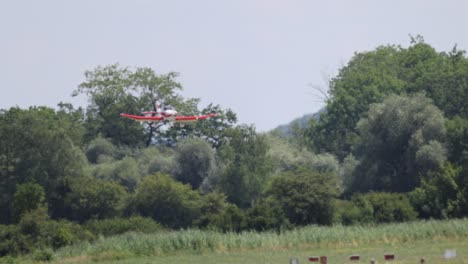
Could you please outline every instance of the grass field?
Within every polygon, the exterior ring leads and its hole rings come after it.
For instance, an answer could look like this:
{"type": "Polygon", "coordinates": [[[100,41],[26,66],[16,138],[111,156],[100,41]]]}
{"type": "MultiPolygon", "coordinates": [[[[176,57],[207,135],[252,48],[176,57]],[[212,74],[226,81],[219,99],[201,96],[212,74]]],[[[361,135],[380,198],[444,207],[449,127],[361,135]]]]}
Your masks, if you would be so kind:
{"type": "Polygon", "coordinates": [[[347,263],[348,255],[357,254],[361,256],[361,263],[368,263],[371,258],[375,259],[377,263],[384,263],[383,253],[394,253],[397,257],[393,263],[419,263],[420,258],[424,256],[427,263],[468,263],[468,219],[462,220],[435,221],[422,221],[410,223],[381,225],[377,226],[359,226],[345,227],[341,226],[327,227],[309,226],[279,233],[269,232],[220,233],[211,231],[189,230],[166,233],[146,234],[131,233],[113,237],[100,239],[93,243],[83,243],[63,248],[54,253],[55,263],[240,263],[244,264],[255,263],[289,263],[290,257],[297,257],[301,263],[309,263],[305,260],[311,255],[327,255],[330,263],[347,263]],[[443,259],[443,254],[446,249],[455,249],[457,253],[457,258],[450,260],[443,259]]]}
{"type": "Polygon", "coordinates": [[[181,254],[162,256],[151,256],[118,260],[114,259],[110,260],[106,260],[107,257],[116,257],[109,255],[102,255],[98,257],[67,259],[73,261],[79,261],[79,263],[93,263],[138,264],[161,263],[174,264],[187,263],[200,264],[204,263],[209,264],[217,264],[221,263],[232,264],[236,263],[247,264],[289,264],[290,258],[296,258],[302,263],[308,263],[307,258],[312,255],[326,255],[328,258],[328,263],[369,263],[372,258],[378,263],[420,263],[421,257],[425,257],[426,263],[445,263],[449,264],[462,263],[468,263],[468,256],[467,252],[468,248],[466,241],[436,241],[436,243],[429,241],[415,243],[403,243],[394,245],[388,244],[378,244],[355,247],[339,248],[328,247],[322,248],[309,247],[271,250],[250,250],[218,253],[196,254],[181,254]],[[457,257],[453,259],[444,259],[443,254],[445,249],[455,249],[457,253],[457,257]],[[394,253],[397,258],[391,262],[385,262],[383,258],[384,253],[394,253]],[[353,262],[349,261],[349,256],[355,254],[359,254],[361,258],[361,262],[353,262]]]}

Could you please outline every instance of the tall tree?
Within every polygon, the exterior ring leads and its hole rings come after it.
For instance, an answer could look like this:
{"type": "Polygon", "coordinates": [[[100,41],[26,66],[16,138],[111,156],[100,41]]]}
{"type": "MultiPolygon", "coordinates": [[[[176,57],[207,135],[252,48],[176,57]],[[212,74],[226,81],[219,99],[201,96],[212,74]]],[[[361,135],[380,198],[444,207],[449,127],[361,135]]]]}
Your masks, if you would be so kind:
{"type": "Polygon", "coordinates": [[[419,184],[421,176],[426,175],[428,171],[436,169],[445,162],[447,155],[446,150],[443,144],[446,133],[444,116],[438,108],[433,105],[432,101],[423,95],[418,94],[410,97],[393,95],[389,96],[381,103],[371,105],[366,118],[362,118],[357,125],[357,129],[361,138],[356,147],[355,156],[361,161],[353,174],[353,181],[349,190],[359,191],[378,190],[397,192],[410,191],[419,184]]]}
{"type": "Polygon", "coordinates": [[[268,146],[264,135],[257,134],[253,126],[238,126],[228,131],[229,138],[228,142],[221,147],[219,151],[220,164],[222,172],[218,183],[219,189],[227,195],[229,201],[242,208],[250,207],[259,197],[263,189],[266,179],[271,173],[271,167],[270,160],[267,154],[268,146]]]}
{"type": "Polygon", "coordinates": [[[177,165],[176,175],[176,179],[185,184],[190,184],[195,189],[199,188],[204,181],[213,176],[217,171],[215,156],[215,152],[207,142],[201,139],[189,139],[180,142],[176,147],[175,161],[177,165]]]}
{"type": "Polygon", "coordinates": [[[11,202],[16,185],[28,182],[35,182],[44,188],[49,206],[53,199],[54,191],[58,188],[65,177],[72,177],[81,175],[86,161],[81,149],[83,128],[80,124],[75,122],[75,114],[62,111],[57,112],[51,108],[41,107],[32,107],[26,110],[15,108],[0,111],[0,167],[0,191],[2,198],[0,203],[1,221],[8,221],[8,217],[11,213],[11,202]]]}
{"type": "Polygon", "coordinates": [[[356,53],[347,65],[341,68],[337,76],[330,81],[330,97],[327,103],[326,112],[321,115],[319,122],[313,122],[306,134],[310,139],[315,150],[335,154],[341,160],[351,152],[358,139],[356,124],[366,114],[371,104],[380,102],[390,94],[413,93],[424,92],[449,119],[457,115],[463,118],[468,118],[467,104],[468,100],[468,61],[464,51],[460,51],[455,47],[451,52],[438,52],[419,37],[413,38],[411,44],[407,49],[399,46],[382,46],[372,51],[356,53]]]}
{"type": "Polygon", "coordinates": [[[159,75],[149,68],[137,68],[133,71],[129,68],[116,64],[103,67],[98,67],[91,71],[85,71],[85,80],[72,95],[85,94],[89,97],[90,104],[87,110],[87,139],[90,140],[100,134],[105,138],[111,138],[115,144],[132,146],[149,145],[155,141],[172,141],[179,134],[175,127],[163,131],[159,129],[161,125],[150,123],[144,126],[130,120],[121,119],[120,113],[139,113],[142,109],[155,110],[156,102],[173,105],[181,112],[187,114],[195,114],[197,110],[198,99],[185,99],[176,92],[182,91],[182,86],[176,80],[178,74],[171,72],[167,74],[159,75]]]}

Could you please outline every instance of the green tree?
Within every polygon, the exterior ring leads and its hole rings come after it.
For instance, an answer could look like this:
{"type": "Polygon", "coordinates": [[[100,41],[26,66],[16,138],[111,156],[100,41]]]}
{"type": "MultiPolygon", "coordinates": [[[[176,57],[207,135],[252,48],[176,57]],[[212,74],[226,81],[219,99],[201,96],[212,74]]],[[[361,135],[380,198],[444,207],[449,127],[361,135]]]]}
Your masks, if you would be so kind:
{"type": "Polygon", "coordinates": [[[142,156],[138,159],[140,167],[144,169],[146,175],[151,175],[157,173],[157,172],[170,175],[175,175],[176,167],[175,156],[175,152],[173,148],[163,148],[152,147],[146,148],[142,151],[142,156]]]}
{"type": "Polygon", "coordinates": [[[26,110],[18,108],[0,111],[0,158],[0,196],[0,221],[7,222],[12,215],[12,201],[16,185],[28,182],[35,182],[43,187],[49,204],[49,208],[54,208],[53,199],[56,190],[66,177],[72,177],[81,175],[86,163],[86,159],[81,150],[83,128],[78,121],[77,113],[63,110],[58,111],[45,107],[32,107],[26,110]]]}
{"type": "Polygon", "coordinates": [[[205,114],[216,113],[216,116],[210,118],[201,122],[197,122],[194,127],[194,131],[191,133],[196,137],[202,138],[208,142],[216,149],[218,149],[229,139],[228,132],[234,125],[237,121],[237,115],[230,109],[223,109],[218,105],[210,104],[202,110],[201,114],[205,114]]]}
{"type": "Polygon", "coordinates": [[[120,145],[138,146],[143,144],[147,146],[155,142],[173,142],[182,132],[173,127],[164,131],[160,130],[160,124],[149,123],[143,126],[131,120],[122,119],[119,113],[138,113],[143,109],[155,109],[157,101],[172,105],[177,108],[179,112],[186,114],[195,114],[197,110],[198,99],[185,99],[175,92],[182,90],[181,86],[176,80],[178,74],[173,72],[159,76],[151,68],[136,68],[133,72],[131,69],[116,64],[103,67],[98,67],[91,71],[85,71],[86,81],[80,84],[78,88],[73,94],[75,96],[82,93],[89,97],[90,101],[87,112],[87,140],[93,139],[99,133],[105,138],[111,138],[115,144],[120,145]]]}
{"type": "Polygon", "coordinates": [[[220,177],[217,183],[219,190],[226,194],[229,202],[231,202],[242,208],[246,208],[253,204],[260,196],[266,181],[271,172],[271,164],[267,154],[268,148],[264,135],[260,135],[256,133],[254,128],[250,126],[238,126],[228,131],[227,134],[229,138],[228,143],[224,144],[219,150],[219,155],[221,171],[220,177]]]}
{"type": "Polygon", "coordinates": [[[150,217],[164,225],[175,228],[188,227],[192,225],[193,221],[199,217],[200,209],[200,194],[192,190],[190,186],[182,184],[163,174],[158,173],[154,175],[146,177],[141,181],[136,189],[131,206],[139,215],[150,217]]]}
{"type": "Polygon", "coordinates": [[[271,197],[266,197],[268,198],[258,200],[255,205],[247,210],[247,228],[250,229],[259,231],[272,230],[270,229],[279,230],[289,228],[291,225],[280,203],[271,197]]]}
{"type": "Polygon", "coordinates": [[[463,186],[460,181],[461,171],[461,167],[456,167],[449,163],[445,163],[440,169],[429,174],[428,178],[422,180],[421,185],[411,192],[411,201],[422,217],[427,218],[431,217],[445,219],[451,217],[456,217],[460,216],[460,208],[463,202],[463,197],[462,190],[463,186]]]}
{"type": "Polygon", "coordinates": [[[207,142],[201,139],[189,139],[180,142],[176,147],[175,161],[177,165],[177,168],[175,178],[185,184],[190,184],[194,190],[199,188],[204,181],[213,176],[217,171],[215,156],[215,152],[207,142]]]}
{"type": "Polygon", "coordinates": [[[462,165],[468,163],[468,119],[459,117],[461,116],[456,116],[446,122],[447,131],[447,135],[449,160],[454,163],[462,165]]]}
{"type": "Polygon", "coordinates": [[[228,203],[226,199],[226,195],[216,192],[211,192],[202,196],[201,201],[200,213],[200,217],[195,220],[194,224],[199,227],[203,228],[210,229],[225,231],[240,231],[245,228],[245,215],[236,205],[228,203]]]}
{"type": "Polygon", "coordinates": [[[116,155],[117,150],[110,140],[106,139],[102,137],[98,136],[98,137],[89,142],[86,148],[86,149],[85,153],[88,160],[90,162],[95,164],[100,162],[100,160],[104,159],[107,157],[114,158],[116,155]]]}
{"type": "Polygon", "coordinates": [[[100,180],[89,177],[79,177],[71,180],[69,184],[70,192],[65,195],[65,207],[69,213],[68,216],[71,220],[82,222],[92,219],[100,219],[117,217],[121,214],[124,200],[126,196],[126,193],[123,187],[113,182],[100,180]]]}
{"type": "Polygon", "coordinates": [[[380,223],[397,222],[412,221],[417,218],[417,214],[411,205],[407,196],[403,194],[389,193],[369,193],[364,195],[358,194],[353,195],[351,200],[355,207],[359,208],[359,218],[361,223],[370,223],[368,222],[380,223]]]}
{"type": "Polygon", "coordinates": [[[16,186],[16,191],[14,195],[13,203],[15,214],[18,219],[25,213],[36,209],[42,206],[45,206],[45,193],[43,188],[38,184],[29,182],[29,183],[20,184],[16,186]]]}
{"type": "Polygon", "coordinates": [[[300,168],[293,171],[285,172],[273,177],[268,189],[268,193],[281,204],[290,222],[297,225],[318,224],[331,224],[333,219],[334,211],[334,199],[338,196],[339,192],[337,185],[337,176],[330,173],[316,172],[309,169],[300,168]]]}
{"type": "Polygon", "coordinates": [[[424,92],[426,96],[432,99],[437,107],[442,110],[446,117],[451,118],[457,115],[463,118],[467,118],[468,113],[466,105],[468,101],[468,94],[466,90],[468,86],[468,60],[465,56],[465,52],[457,50],[456,46],[451,52],[438,52],[424,41],[421,37],[413,38],[411,45],[407,49],[399,46],[381,46],[371,51],[356,53],[346,66],[340,69],[338,75],[330,81],[330,95],[325,113],[322,113],[318,122],[312,122],[306,133],[312,144],[312,148],[318,152],[328,152],[334,154],[341,160],[349,154],[358,140],[356,125],[359,120],[364,117],[371,104],[380,102],[390,94],[413,93],[424,92]]]}
{"type": "Polygon", "coordinates": [[[426,175],[428,171],[438,168],[446,159],[446,150],[443,144],[446,132],[444,124],[445,120],[441,111],[433,105],[431,100],[420,94],[408,97],[393,95],[389,96],[381,103],[371,105],[366,117],[360,120],[357,127],[361,140],[356,147],[356,156],[360,162],[353,174],[352,182],[349,191],[358,191],[381,190],[396,192],[403,192],[412,190],[419,184],[421,176],[426,175]]]}

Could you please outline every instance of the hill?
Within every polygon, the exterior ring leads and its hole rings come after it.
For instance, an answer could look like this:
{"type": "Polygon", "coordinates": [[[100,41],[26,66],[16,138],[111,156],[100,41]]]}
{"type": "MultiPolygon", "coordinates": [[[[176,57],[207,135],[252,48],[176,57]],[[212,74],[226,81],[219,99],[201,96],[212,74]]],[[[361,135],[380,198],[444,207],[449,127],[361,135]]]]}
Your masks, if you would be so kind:
{"type": "Polygon", "coordinates": [[[318,112],[314,113],[306,114],[301,117],[297,118],[293,120],[287,124],[281,125],[272,130],[276,131],[288,137],[289,137],[293,136],[294,128],[296,125],[300,128],[302,129],[307,127],[309,123],[309,120],[312,119],[319,120],[320,116],[325,110],[325,108],[321,108],[318,112]]]}

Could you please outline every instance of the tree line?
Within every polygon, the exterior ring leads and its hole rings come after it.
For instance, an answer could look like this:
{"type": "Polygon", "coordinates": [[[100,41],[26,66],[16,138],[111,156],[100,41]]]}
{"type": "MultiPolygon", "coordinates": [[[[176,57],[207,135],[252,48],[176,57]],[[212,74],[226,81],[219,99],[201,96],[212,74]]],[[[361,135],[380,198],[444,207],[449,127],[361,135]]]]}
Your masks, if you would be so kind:
{"type": "Polygon", "coordinates": [[[153,69],[123,67],[117,64],[99,67],[85,72],[83,81],[74,92],[72,96],[83,95],[89,99],[85,110],[66,103],[59,103],[57,108],[33,106],[27,109],[15,107],[0,110],[0,241],[0,255],[28,253],[37,248],[55,248],[83,240],[92,240],[101,235],[112,235],[130,231],[152,232],[183,228],[197,228],[224,231],[263,230],[281,230],[309,224],[364,224],[409,221],[419,218],[439,218],[465,217],[468,213],[468,61],[463,51],[438,52],[418,36],[408,48],[392,45],[382,46],[370,51],[358,53],[330,81],[326,109],[304,129],[295,129],[293,137],[287,137],[276,131],[258,134],[253,125],[237,124],[236,113],[215,104],[199,109],[199,99],[183,97],[177,73],[157,74],[153,69]],[[216,117],[189,125],[143,124],[121,118],[120,113],[135,113],[154,108],[157,101],[175,106],[179,112],[189,115],[216,112],[216,117]]]}

